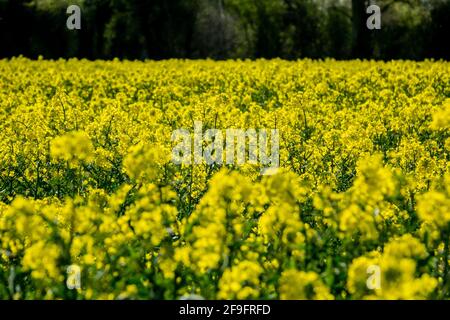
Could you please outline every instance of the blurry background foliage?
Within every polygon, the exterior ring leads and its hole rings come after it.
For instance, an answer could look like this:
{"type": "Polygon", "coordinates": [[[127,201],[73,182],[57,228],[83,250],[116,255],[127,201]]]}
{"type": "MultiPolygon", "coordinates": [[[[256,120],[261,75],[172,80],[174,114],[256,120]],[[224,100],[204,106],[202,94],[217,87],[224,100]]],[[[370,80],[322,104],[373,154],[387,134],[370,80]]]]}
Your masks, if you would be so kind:
{"type": "Polygon", "coordinates": [[[387,59],[450,59],[450,42],[447,35],[450,30],[450,0],[379,0],[375,1],[357,0],[69,0],[0,0],[0,58],[22,55],[33,58],[42,55],[46,58],[73,57],[96,59],[105,59],[114,57],[130,59],[203,58],[225,59],[232,58],[268,58],[279,57],[287,59],[333,57],[337,59],[364,58],[387,59]],[[365,11],[370,2],[379,5],[382,10],[382,30],[371,30],[366,29],[367,15],[365,11]],[[66,26],[66,9],[71,4],[78,4],[82,11],[82,30],[68,30],[66,26]]]}

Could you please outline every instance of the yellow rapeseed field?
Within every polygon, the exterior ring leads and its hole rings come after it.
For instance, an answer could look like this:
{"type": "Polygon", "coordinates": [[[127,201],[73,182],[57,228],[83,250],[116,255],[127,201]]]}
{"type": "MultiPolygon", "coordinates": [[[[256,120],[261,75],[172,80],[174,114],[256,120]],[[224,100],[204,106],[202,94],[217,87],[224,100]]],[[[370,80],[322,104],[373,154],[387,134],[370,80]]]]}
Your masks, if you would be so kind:
{"type": "Polygon", "coordinates": [[[326,61],[303,60],[295,62],[279,60],[236,61],[136,61],[36,60],[17,58],[0,61],[0,299],[178,299],[195,295],[210,299],[450,299],[449,255],[450,227],[450,62],[422,62],[326,61]],[[261,175],[261,164],[177,164],[172,161],[173,132],[183,127],[193,133],[194,122],[202,121],[203,129],[260,128],[279,129],[279,170],[272,175],[261,175]]]}

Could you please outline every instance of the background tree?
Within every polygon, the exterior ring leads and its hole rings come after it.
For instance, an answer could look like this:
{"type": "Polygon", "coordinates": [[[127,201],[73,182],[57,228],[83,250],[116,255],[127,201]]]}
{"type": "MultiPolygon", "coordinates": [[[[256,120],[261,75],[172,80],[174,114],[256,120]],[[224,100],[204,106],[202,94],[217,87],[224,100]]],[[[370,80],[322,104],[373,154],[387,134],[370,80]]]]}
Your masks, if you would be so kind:
{"type": "Polygon", "coordinates": [[[201,58],[227,59],[232,58],[275,58],[295,59],[304,57],[319,58],[333,57],[340,59],[356,58],[391,59],[410,59],[439,58],[450,59],[450,49],[448,40],[450,0],[247,0],[19,0],[0,0],[0,58],[22,55],[34,58],[42,54],[45,58],[76,57],[93,59],[120,58],[134,59],[201,58]],[[82,10],[82,30],[67,30],[65,22],[67,18],[66,9],[71,4],[78,4],[82,10]],[[382,11],[382,30],[369,30],[366,25],[368,15],[365,10],[372,3],[380,6],[382,11]]]}

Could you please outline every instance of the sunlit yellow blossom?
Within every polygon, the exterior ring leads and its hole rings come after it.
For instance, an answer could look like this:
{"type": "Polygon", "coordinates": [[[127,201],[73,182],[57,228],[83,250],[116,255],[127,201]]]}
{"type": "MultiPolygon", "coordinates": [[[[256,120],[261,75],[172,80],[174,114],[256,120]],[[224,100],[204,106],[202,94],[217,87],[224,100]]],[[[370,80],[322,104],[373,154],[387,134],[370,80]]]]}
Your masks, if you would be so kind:
{"type": "Polygon", "coordinates": [[[72,132],[65,135],[56,138],[52,141],[51,146],[51,155],[54,159],[66,161],[75,166],[83,162],[87,163],[92,161],[94,156],[94,149],[91,141],[88,135],[84,132],[72,132]]]}
{"type": "Polygon", "coordinates": [[[250,261],[243,261],[236,265],[226,270],[219,282],[219,290],[218,297],[221,299],[251,299],[259,296],[259,290],[260,282],[259,277],[263,270],[258,264],[250,261]]]}
{"type": "Polygon", "coordinates": [[[324,285],[318,274],[311,272],[306,272],[294,270],[286,270],[281,274],[280,283],[280,299],[299,300],[311,299],[316,300],[330,300],[334,298],[330,293],[329,288],[324,285]]]}
{"type": "MultiPolygon", "coordinates": [[[[31,60],[21,57],[0,61],[0,299],[192,299],[450,299],[449,261],[450,239],[449,101],[450,63],[443,61],[349,61],[281,60],[229,61],[195,60],[145,61],[31,60]],[[279,130],[279,167],[264,171],[264,145],[258,144],[258,160],[242,164],[198,161],[181,165],[172,160],[172,132],[183,129],[188,142],[200,138],[203,143],[187,146],[187,158],[208,149],[207,130],[238,129],[279,130]],[[78,265],[80,288],[72,291],[68,267],[78,265]],[[195,132],[195,123],[202,122],[203,132],[195,132]]],[[[250,140],[247,136],[245,158],[249,159],[250,140]]]]}

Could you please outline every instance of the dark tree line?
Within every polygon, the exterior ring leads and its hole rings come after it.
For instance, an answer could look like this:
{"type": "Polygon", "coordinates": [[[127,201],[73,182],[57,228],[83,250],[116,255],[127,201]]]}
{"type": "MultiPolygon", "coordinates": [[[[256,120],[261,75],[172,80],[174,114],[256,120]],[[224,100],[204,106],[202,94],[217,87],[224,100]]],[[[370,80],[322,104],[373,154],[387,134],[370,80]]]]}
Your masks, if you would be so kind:
{"type": "Polygon", "coordinates": [[[195,0],[0,0],[0,58],[22,55],[34,58],[42,54],[45,58],[74,57],[94,59],[115,57],[131,59],[204,58],[226,59],[231,58],[268,58],[279,57],[288,59],[333,57],[339,59],[361,58],[398,59],[450,58],[450,44],[448,34],[450,30],[450,0],[195,0]],[[82,30],[68,30],[66,26],[67,15],[66,10],[70,4],[78,4],[81,9],[82,30]],[[371,4],[379,5],[382,13],[382,28],[378,30],[369,30],[366,25],[367,17],[366,8],[371,4]]]}

